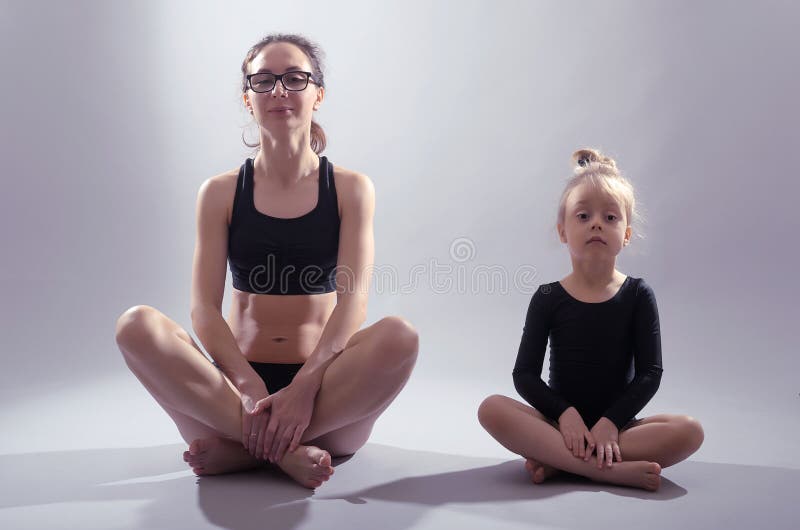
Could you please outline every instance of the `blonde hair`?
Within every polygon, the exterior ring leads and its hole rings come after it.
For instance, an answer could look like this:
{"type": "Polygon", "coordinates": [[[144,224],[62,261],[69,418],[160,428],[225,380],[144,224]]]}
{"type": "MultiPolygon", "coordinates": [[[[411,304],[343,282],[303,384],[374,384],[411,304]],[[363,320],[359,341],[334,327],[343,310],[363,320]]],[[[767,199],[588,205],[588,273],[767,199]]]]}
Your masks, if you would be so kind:
{"type": "Polygon", "coordinates": [[[558,223],[563,225],[565,221],[566,205],[567,199],[572,190],[579,185],[585,182],[615,197],[622,206],[625,212],[627,225],[632,225],[634,220],[639,220],[639,215],[636,208],[634,190],[630,182],[620,174],[615,161],[611,158],[604,155],[599,151],[594,149],[584,148],[574,152],[571,159],[574,167],[574,174],[567,183],[559,201],[558,216],[558,223]]]}

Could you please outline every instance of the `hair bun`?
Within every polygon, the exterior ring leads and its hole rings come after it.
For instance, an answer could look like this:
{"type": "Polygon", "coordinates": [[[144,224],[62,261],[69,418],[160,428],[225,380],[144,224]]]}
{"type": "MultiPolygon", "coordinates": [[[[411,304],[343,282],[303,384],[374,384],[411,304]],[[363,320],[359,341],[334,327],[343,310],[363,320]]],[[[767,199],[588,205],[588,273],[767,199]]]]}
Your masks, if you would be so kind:
{"type": "Polygon", "coordinates": [[[579,171],[590,166],[593,163],[597,163],[600,165],[609,166],[611,169],[616,170],[616,163],[612,158],[602,155],[600,151],[593,149],[586,148],[575,151],[572,155],[572,162],[576,167],[576,171],[579,171]]]}

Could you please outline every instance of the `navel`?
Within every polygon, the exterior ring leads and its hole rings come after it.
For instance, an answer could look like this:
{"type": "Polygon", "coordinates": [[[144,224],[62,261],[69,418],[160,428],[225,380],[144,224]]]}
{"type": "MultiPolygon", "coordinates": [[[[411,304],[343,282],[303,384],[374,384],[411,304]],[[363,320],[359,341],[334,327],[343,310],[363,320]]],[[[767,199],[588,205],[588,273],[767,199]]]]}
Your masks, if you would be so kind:
{"type": "Polygon", "coordinates": [[[288,339],[287,337],[277,336],[279,337],[274,337],[273,336],[272,341],[278,343],[282,343],[288,341],[288,339]]]}

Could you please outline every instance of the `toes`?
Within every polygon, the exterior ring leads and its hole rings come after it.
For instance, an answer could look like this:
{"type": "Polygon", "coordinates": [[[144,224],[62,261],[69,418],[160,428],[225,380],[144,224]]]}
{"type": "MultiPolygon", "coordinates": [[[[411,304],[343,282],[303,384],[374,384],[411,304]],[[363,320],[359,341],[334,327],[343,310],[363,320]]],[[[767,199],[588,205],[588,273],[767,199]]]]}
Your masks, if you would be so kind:
{"type": "Polygon", "coordinates": [[[319,465],[324,468],[330,468],[332,462],[331,457],[329,453],[325,451],[322,455],[318,462],[319,465]]]}
{"type": "Polygon", "coordinates": [[[320,465],[314,462],[311,466],[311,472],[316,475],[320,475],[324,474],[325,470],[325,468],[320,465]]]}
{"type": "Polygon", "coordinates": [[[206,445],[205,440],[201,439],[196,439],[191,442],[189,447],[189,451],[188,451],[190,455],[196,455],[206,450],[206,445]]]}
{"type": "Polygon", "coordinates": [[[317,469],[312,469],[311,476],[313,479],[320,480],[325,480],[329,479],[332,474],[323,468],[315,468],[317,469]]]}

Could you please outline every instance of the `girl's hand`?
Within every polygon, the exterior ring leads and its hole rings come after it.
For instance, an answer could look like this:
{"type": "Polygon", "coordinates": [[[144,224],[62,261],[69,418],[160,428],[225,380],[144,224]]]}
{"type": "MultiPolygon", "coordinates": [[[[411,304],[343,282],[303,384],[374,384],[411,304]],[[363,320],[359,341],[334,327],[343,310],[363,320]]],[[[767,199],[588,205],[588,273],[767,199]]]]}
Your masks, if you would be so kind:
{"type": "Polygon", "coordinates": [[[619,432],[615,424],[605,417],[601,417],[591,430],[591,432],[597,443],[597,460],[598,468],[602,468],[604,461],[607,467],[611,467],[614,457],[618,462],[622,461],[620,449],[618,443],[618,438],[619,432]]]}
{"type": "Polygon", "coordinates": [[[242,445],[251,455],[256,456],[256,450],[258,443],[258,437],[269,419],[269,414],[256,414],[255,409],[257,402],[269,396],[264,382],[260,380],[241,386],[239,389],[241,395],[242,413],[242,445]]]}
{"type": "Polygon", "coordinates": [[[305,381],[297,378],[286,387],[256,403],[254,414],[267,410],[269,419],[262,427],[262,435],[258,436],[257,458],[265,458],[274,463],[281,462],[287,451],[293,451],[298,447],[303,434],[310,422],[313,412],[316,390],[305,381]]]}
{"type": "Polygon", "coordinates": [[[575,457],[579,457],[587,461],[595,446],[595,439],[586,426],[582,418],[578,412],[574,407],[568,407],[561,415],[558,420],[558,428],[561,433],[567,448],[572,452],[575,457]]]}

